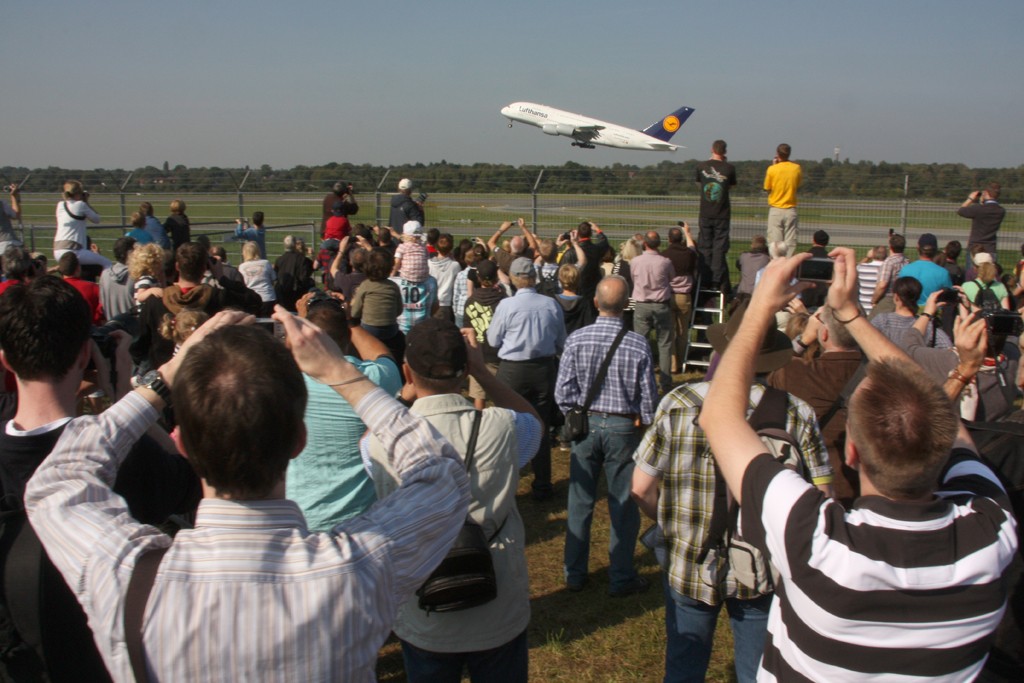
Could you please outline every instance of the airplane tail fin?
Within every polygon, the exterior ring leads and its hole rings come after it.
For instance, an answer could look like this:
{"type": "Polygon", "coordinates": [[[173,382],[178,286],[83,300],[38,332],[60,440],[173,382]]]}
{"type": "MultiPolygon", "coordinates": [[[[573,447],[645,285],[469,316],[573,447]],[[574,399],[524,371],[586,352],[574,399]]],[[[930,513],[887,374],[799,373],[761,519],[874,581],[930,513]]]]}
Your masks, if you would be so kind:
{"type": "Polygon", "coordinates": [[[694,109],[689,107],[682,107],[668,115],[663,117],[646,128],[642,130],[643,133],[667,143],[682,126],[694,111],[694,109]]]}

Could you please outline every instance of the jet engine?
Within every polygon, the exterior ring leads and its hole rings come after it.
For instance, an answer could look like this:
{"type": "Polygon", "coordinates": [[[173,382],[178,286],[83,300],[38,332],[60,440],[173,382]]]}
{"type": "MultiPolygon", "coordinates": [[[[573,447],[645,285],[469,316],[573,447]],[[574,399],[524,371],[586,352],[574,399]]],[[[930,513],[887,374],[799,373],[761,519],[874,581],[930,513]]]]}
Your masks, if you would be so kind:
{"type": "Polygon", "coordinates": [[[545,123],[542,127],[543,133],[550,135],[572,136],[575,130],[575,127],[571,125],[560,123],[545,123]]]}

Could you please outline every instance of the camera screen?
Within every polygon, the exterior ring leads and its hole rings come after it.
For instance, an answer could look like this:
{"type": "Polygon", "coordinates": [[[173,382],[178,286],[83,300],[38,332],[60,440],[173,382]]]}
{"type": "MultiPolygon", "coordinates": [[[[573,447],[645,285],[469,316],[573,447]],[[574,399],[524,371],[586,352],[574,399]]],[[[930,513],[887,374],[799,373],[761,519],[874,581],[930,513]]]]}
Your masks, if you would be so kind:
{"type": "Polygon", "coordinates": [[[799,267],[797,278],[801,280],[806,280],[827,282],[831,282],[833,278],[834,268],[834,260],[827,258],[812,258],[802,262],[799,267]]]}

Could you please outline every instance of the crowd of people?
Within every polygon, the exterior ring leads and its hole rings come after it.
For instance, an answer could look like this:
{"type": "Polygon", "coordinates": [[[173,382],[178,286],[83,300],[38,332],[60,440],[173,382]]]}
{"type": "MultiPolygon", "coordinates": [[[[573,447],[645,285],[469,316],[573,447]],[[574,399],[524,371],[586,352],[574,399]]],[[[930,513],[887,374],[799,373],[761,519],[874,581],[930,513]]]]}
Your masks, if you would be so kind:
{"type": "Polygon", "coordinates": [[[606,594],[616,600],[648,591],[652,581],[635,564],[638,540],[655,551],[665,605],[665,681],[701,680],[706,676],[720,609],[729,612],[737,680],[1012,679],[1023,670],[1021,563],[1012,499],[967,427],[1020,421],[1022,260],[1010,269],[998,264],[999,185],[971,194],[958,213],[973,222],[962,266],[963,245],[917,234],[917,259],[909,262],[899,233],[861,260],[818,229],[807,252],[797,254],[799,167],[782,144],[764,182],[769,204],[767,229],[737,261],[738,279],[729,274],[729,190],[737,181],[721,139],[695,177],[702,195],[697,239],[686,224],[638,233],[615,249],[599,226],[587,220],[563,234],[542,238],[522,218],[503,222],[489,238],[463,239],[427,225],[425,197],[409,178],[399,181],[387,227],[360,224],[354,188],[340,180],[324,198],[319,246],[286,236],[283,255],[270,263],[262,212],[237,225],[243,260],[232,267],[223,247],[191,232],[184,202],[176,199],[164,224],[144,202],[108,258],[89,247],[86,223],[99,221],[80,182],[70,180],[58,205],[53,268],[21,245],[9,222],[20,212],[16,187],[0,210],[4,282],[0,283],[0,351],[6,386],[0,398],[0,555],[5,587],[0,598],[0,668],[9,680],[374,680],[377,654],[389,634],[397,636],[409,681],[526,681],[529,677],[530,580],[521,504],[547,506],[561,497],[552,476],[552,450],[561,443],[570,449],[564,552],[564,590],[591,595],[590,546],[599,479],[605,475],[610,523],[606,594]],[[714,352],[706,376],[681,383],[692,309],[713,293],[731,300],[729,319],[705,329],[714,352]],[[529,500],[516,501],[522,471],[532,473],[529,500]]]}

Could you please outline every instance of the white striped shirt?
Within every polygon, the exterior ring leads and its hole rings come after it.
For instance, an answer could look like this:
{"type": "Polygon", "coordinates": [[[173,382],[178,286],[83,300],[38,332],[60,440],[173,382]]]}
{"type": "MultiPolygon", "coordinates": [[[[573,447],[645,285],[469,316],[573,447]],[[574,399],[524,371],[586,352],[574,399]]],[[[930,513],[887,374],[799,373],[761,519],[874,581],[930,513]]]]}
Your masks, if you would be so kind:
{"type": "Polygon", "coordinates": [[[100,416],[75,419],[28,485],[25,499],[29,517],[48,553],[84,606],[100,652],[115,681],[134,681],[123,633],[124,596],[140,551],[170,545],[156,577],[145,615],[144,640],[151,681],[374,681],[377,652],[390,632],[399,604],[411,596],[448,551],[467,513],[468,484],[459,456],[425,420],[414,415],[377,388],[354,408],[384,446],[401,478],[402,487],[360,516],[343,522],[328,533],[309,533],[297,505],[287,500],[233,501],[206,498],[200,505],[195,530],[183,530],[173,539],[130,518],[123,500],[110,490],[118,467],[131,446],[157,418],[157,411],[134,391],[100,416]]]}
{"type": "Polygon", "coordinates": [[[769,616],[767,641],[758,680],[858,681],[873,677],[888,681],[972,681],[982,669],[1006,604],[1006,589],[1002,577],[1016,553],[1017,535],[1009,500],[993,473],[968,451],[956,451],[935,499],[923,502],[896,502],[877,496],[861,497],[848,512],[769,457],[761,456],[748,466],[743,485],[742,529],[746,538],[768,552],[781,577],[769,616]]]}

